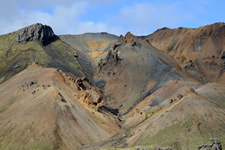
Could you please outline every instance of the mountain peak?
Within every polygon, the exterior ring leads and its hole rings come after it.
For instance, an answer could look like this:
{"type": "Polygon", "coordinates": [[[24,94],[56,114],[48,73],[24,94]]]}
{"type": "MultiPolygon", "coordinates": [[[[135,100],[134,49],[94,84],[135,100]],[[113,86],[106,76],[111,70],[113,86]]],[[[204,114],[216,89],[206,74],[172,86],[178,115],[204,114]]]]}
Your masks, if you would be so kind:
{"type": "Polygon", "coordinates": [[[225,36],[225,23],[219,22],[221,23],[216,23],[202,27],[198,28],[199,32],[198,30],[198,35],[201,37],[212,37],[221,38],[225,36]]]}
{"type": "Polygon", "coordinates": [[[137,41],[137,37],[132,34],[131,32],[127,32],[125,35],[125,37],[122,35],[120,35],[120,37],[119,41],[123,43],[123,44],[136,42],[137,41]]]}
{"type": "Polygon", "coordinates": [[[51,27],[50,26],[39,24],[41,23],[37,23],[32,25],[31,25],[27,27],[23,28],[18,31],[17,39],[16,39],[18,43],[23,44],[24,44],[29,41],[39,41],[43,44],[47,42],[49,40],[55,37],[55,35],[51,27]]]}

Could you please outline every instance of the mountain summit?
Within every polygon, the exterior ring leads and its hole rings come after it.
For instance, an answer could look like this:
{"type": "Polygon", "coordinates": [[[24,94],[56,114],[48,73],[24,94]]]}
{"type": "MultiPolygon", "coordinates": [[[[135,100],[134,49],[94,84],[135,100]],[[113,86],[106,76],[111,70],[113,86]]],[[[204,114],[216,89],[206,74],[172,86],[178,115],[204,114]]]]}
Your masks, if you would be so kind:
{"type": "Polygon", "coordinates": [[[51,27],[46,25],[43,25],[39,23],[36,24],[34,24],[19,30],[18,32],[17,39],[15,39],[19,42],[18,43],[24,44],[29,41],[39,41],[43,44],[47,43],[48,41],[53,39],[54,37],[55,39],[55,35],[51,27]]]}

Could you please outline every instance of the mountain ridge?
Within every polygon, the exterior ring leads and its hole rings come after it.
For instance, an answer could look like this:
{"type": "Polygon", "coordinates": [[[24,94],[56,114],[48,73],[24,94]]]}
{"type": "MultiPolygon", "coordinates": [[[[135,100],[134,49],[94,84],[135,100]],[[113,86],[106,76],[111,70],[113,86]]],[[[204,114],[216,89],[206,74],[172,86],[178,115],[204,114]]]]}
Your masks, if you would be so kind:
{"type": "Polygon", "coordinates": [[[204,26],[194,29],[181,28],[173,29],[169,29],[167,28],[162,30],[158,30],[146,38],[148,40],[152,43],[152,45],[162,50],[168,54],[172,57],[190,74],[199,80],[205,83],[210,82],[219,82],[224,84],[224,78],[223,71],[224,61],[222,55],[225,50],[223,45],[225,32],[224,33],[225,27],[225,23],[215,23],[215,24],[204,26]]]}
{"type": "Polygon", "coordinates": [[[225,23],[217,23],[193,29],[180,27],[176,29],[162,28],[147,36],[136,36],[129,32],[124,35],[118,36],[103,32],[99,33],[88,33],[77,35],[56,35],[51,27],[37,23],[14,32],[0,36],[0,128],[0,148],[17,149],[87,149],[121,148],[154,145],[171,148],[176,150],[183,149],[196,149],[211,138],[218,138],[224,147],[225,101],[224,88],[225,80],[224,70],[225,58],[225,23]]]}

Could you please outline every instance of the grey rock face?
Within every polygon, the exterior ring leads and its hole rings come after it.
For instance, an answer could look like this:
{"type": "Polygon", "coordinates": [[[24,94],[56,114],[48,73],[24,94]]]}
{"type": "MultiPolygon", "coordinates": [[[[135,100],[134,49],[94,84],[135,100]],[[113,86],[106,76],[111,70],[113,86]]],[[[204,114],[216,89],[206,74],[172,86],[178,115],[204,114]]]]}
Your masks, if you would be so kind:
{"type": "Polygon", "coordinates": [[[46,25],[43,25],[39,23],[37,23],[19,30],[18,33],[17,39],[16,39],[18,43],[23,44],[24,44],[29,41],[39,41],[43,44],[55,37],[55,35],[51,27],[46,25]]]}
{"type": "Polygon", "coordinates": [[[23,89],[23,91],[26,91],[30,86],[32,89],[36,89],[38,87],[37,82],[30,81],[26,83],[25,83],[21,86],[23,89]]]}
{"type": "Polygon", "coordinates": [[[205,144],[201,146],[199,146],[197,150],[222,150],[222,146],[220,142],[218,141],[216,140],[218,139],[210,139],[209,143],[205,144]]]}

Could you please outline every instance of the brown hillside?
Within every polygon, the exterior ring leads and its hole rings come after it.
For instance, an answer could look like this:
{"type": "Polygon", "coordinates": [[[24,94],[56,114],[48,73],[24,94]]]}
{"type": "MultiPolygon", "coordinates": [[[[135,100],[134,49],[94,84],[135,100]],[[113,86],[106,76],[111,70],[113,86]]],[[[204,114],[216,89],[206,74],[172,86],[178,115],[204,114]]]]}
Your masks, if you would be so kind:
{"type": "Polygon", "coordinates": [[[137,110],[146,116],[145,120],[144,120],[136,126],[131,129],[130,134],[127,141],[129,146],[138,145],[156,145],[169,146],[176,150],[184,149],[185,150],[191,149],[195,149],[210,138],[215,137],[221,141],[225,140],[223,136],[225,132],[224,128],[225,122],[225,104],[225,87],[222,85],[216,83],[204,85],[199,87],[192,83],[177,83],[173,89],[175,90],[174,93],[166,92],[168,88],[171,88],[175,83],[169,83],[152,94],[153,95],[142,102],[143,104],[140,103],[134,110],[134,114],[128,119],[126,125],[134,125],[130,120],[132,119],[136,121],[135,117],[138,116],[135,111],[137,110]],[[157,106],[158,108],[157,110],[153,109],[157,106]],[[147,105],[143,105],[146,101],[147,105]],[[162,96],[161,98],[158,96],[162,96]]]}
{"type": "Polygon", "coordinates": [[[172,29],[166,28],[160,29],[148,36],[136,36],[129,32],[119,37],[105,32],[97,33],[87,33],[79,35],[64,35],[56,36],[51,28],[37,23],[12,33],[0,36],[0,84],[0,122],[0,149],[66,149],[98,150],[102,148],[123,148],[130,147],[130,149],[141,147],[170,147],[174,150],[192,150],[207,142],[211,138],[217,138],[225,147],[225,77],[224,73],[225,65],[225,23],[217,23],[201,27],[195,29],[185,28],[172,29]]]}
{"type": "Polygon", "coordinates": [[[120,130],[117,119],[102,107],[104,100],[98,88],[90,86],[86,78],[81,78],[75,79],[56,69],[48,68],[43,69],[42,67],[33,64],[9,80],[0,85],[0,148],[9,148],[14,149],[15,147],[21,149],[39,149],[74,149],[99,141],[103,140],[119,132],[120,130]]]}
{"type": "Polygon", "coordinates": [[[189,81],[200,82],[195,79],[189,75],[182,71],[178,64],[169,56],[166,53],[159,50],[153,46],[148,42],[137,37],[128,32],[125,36],[120,36],[120,38],[117,42],[112,44],[109,50],[100,55],[101,59],[98,63],[98,67],[95,73],[94,80],[96,83],[96,85],[103,89],[103,91],[107,98],[106,105],[112,108],[118,110],[122,114],[129,112],[132,108],[146,97],[167,83],[171,80],[182,80],[189,81]]]}
{"type": "Polygon", "coordinates": [[[167,53],[175,59],[183,68],[185,70],[198,79],[204,82],[217,82],[225,84],[223,69],[224,71],[224,59],[225,49],[224,45],[225,39],[225,23],[216,23],[214,24],[205,26],[194,29],[186,28],[171,29],[167,28],[163,28],[158,30],[152,34],[147,37],[147,39],[152,45],[161,50],[167,53]]]}

